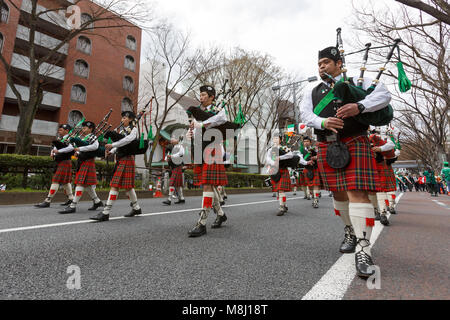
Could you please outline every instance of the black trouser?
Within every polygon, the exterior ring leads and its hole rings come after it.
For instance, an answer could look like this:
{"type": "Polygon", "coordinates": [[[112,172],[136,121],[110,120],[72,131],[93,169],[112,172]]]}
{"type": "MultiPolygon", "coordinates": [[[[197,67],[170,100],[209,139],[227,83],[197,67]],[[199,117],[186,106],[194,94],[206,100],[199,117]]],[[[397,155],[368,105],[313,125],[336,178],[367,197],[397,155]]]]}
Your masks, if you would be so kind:
{"type": "Polygon", "coordinates": [[[417,193],[418,192],[420,191],[420,187],[418,182],[415,182],[414,186],[417,193]]]}

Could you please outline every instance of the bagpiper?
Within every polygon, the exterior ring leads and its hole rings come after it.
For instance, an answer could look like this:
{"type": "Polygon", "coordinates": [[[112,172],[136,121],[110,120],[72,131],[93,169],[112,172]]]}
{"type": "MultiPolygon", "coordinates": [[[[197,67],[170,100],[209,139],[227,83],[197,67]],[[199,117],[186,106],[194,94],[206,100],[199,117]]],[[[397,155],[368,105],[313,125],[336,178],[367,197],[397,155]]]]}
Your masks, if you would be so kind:
{"type": "Polygon", "coordinates": [[[303,142],[304,148],[302,152],[303,159],[307,162],[303,171],[304,175],[305,182],[307,186],[311,193],[309,198],[313,198],[312,204],[313,208],[319,208],[319,198],[320,194],[321,182],[317,162],[317,153],[316,149],[312,144],[312,139],[309,137],[304,137],[303,142]]]}
{"type": "Polygon", "coordinates": [[[70,141],[76,145],[74,149],[72,145],[68,147],[74,151],[78,158],[77,163],[77,167],[78,167],[74,183],[75,185],[75,196],[72,203],[63,210],[59,211],[60,214],[68,214],[76,212],[76,208],[83,194],[84,190],[88,190],[87,191],[93,201],[93,206],[88,209],[89,211],[93,211],[103,206],[103,202],[98,197],[95,190],[97,183],[97,176],[95,164],[95,155],[91,155],[91,152],[96,151],[99,147],[98,141],[96,140],[91,144],[79,146],[80,141],[89,140],[94,135],[95,125],[92,121],[85,121],[82,125],[82,135],[83,139],[77,138],[71,138],[70,141]]]}
{"type": "Polygon", "coordinates": [[[187,134],[187,139],[194,139],[194,143],[202,143],[202,159],[194,164],[194,185],[203,187],[202,205],[202,209],[199,213],[200,217],[197,223],[188,233],[189,237],[198,237],[207,234],[206,224],[209,213],[212,208],[216,211],[217,216],[211,228],[220,228],[227,218],[221,207],[216,186],[224,186],[228,184],[228,180],[223,162],[222,145],[223,138],[212,143],[203,141],[203,133],[209,129],[213,129],[227,122],[225,108],[219,111],[214,104],[216,93],[215,89],[209,85],[200,86],[200,101],[201,105],[198,108],[202,111],[210,113],[211,117],[203,121],[192,120],[190,124],[190,128],[187,134]],[[199,133],[201,133],[202,139],[198,139],[199,133]]]}
{"type": "MultiPolygon", "coordinates": [[[[339,250],[344,253],[351,253],[356,251],[355,258],[355,265],[358,276],[367,278],[375,272],[370,268],[374,265],[370,249],[370,239],[375,222],[374,209],[368,197],[368,192],[377,191],[378,175],[367,134],[368,126],[357,121],[354,117],[361,113],[372,112],[388,106],[392,96],[383,84],[379,83],[374,91],[357,103],[347,103],[342,106],[339,101],[332,99],[326,99],[334,84],[341,80],[343,69],[343,60],[339,47],[329,47],[319,51],[318,62],[320,76],[323,81],[306,91],[300,109],[302,119],[309,126],[315,129],[318,141],[318,166],[322,181],[326,189],[333,192],[334,207],[336,215],[340,216],[345,226],[345,237],[339,250]],[[330,153],[338,157],[327,157],[327,152],[331,145],[330,153]],[[327,161],[336,161],[331,164],[327,161]]],[[[365,91],[372,85],[372,79],[362,78],[361,86],[365,91]]]]}
{"type": "Polygon", "coordinates": [[[183,176],[183,171],[182,171],[184,163],[183,164],[184,148],[181,142],[181,138],[179,139],[171,138],[172,149],[169,153],[166,158],[171,169],[170,171],[169,190],[169,195],[167,200],[163,201],[163,204],[171,205],[175,190],[178,194],[178,199],[174,204],[181,204],[185,203],[185,199],[183,193],[183,185],[184,181],[183,176]]]}
{"type": "Polygon", "coordinates": [[[90,219],[101,222],[108,221],[112,207],[118,197],[120,189],[125,189],[130,202],[131,210],[125,217],[131,217],[142,214],[134,187],[135,187],[135,162],[134,155],[125,147],[129,145],[134,141],[139,139],[137,127],[134,122],[136,115],[131,111],[125,111],[121,113],[122,130],[118,133],[124,137],[118,141],[111,143],[105,145],[106,157],[112,154],[116,154],[116,165],[112,179],[109,186],[111,187],[106,204],[103,211],[92,217],[90,219]]]}
{"type": "Polygon", "coordinates": [[[34,206],[38,208],[45,208],[50,207],[50,204],[53,198],[56,194],[61,184],[68,199],[68,201],[60,205],[67,206],[71,204],[73,200],[72,187],[71,183],[72,181],[72,164],[71,157],[74,155],[73,148],[69,147],[68,143],[61,142],[67,139],[72,128],[69,124],[60,124],[58,131],[58,139],[53,142],[54,147],[51,152],[51,157],[53,157],[57,165],[56,170],[52,178],[52,183],[46,199],[41,203],[34,206]],[[61,147],[58,150],[57,146],[61,147]]]}

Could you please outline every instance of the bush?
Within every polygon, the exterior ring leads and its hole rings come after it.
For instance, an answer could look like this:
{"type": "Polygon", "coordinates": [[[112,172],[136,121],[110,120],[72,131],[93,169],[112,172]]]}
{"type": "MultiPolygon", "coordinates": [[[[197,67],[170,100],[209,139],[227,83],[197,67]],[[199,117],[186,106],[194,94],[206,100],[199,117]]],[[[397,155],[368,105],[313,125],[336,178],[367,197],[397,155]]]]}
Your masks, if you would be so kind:
{"type": "MultiPolygon", "coordinates": [[[[268,175],[252,174],[248,173],[230,172],[227,171],[228,184],[227,187],[236,188],[250,187],[252,186],[255,188],[260,188],[264,187],[264,180],[268,178],[268,175]]],[[[193,180],[194,175],[192,170],[185,170],[185,180],[186,184],[191,178],[193,180]]]]}

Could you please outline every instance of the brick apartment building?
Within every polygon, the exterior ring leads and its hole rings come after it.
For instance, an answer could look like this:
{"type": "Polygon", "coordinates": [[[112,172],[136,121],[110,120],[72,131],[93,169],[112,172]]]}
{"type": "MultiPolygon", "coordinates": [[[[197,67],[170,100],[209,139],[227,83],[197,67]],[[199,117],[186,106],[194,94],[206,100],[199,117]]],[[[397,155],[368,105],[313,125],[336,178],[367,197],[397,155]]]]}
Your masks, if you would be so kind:
{"type": "MultiPolygon", "coordinates": [[[[124,20],[119,23],[126,26],[118,28],[104,28],[88,30],[79,35],[59,50],[55,64],[44,64],[42,75],[45,80],[43,100],[36,114],[32,129],[33,144],[31,155],[48,155],[51,143],[55,136],[60,123],[76,124],[83,117],[97,124],[112,107],[113,111],[109,122],[114,126],[120,124],[121,110],[136,109],[138,97],[141,42],[142,30],[131,23],[124,20]]],[[[1,3],[0,42],[0,51],[7,62],[11,64],[17,88],[26,102],[29,95],[28,82],[30,68],[28,54],[30,29],[26,26],[31,10],[31,0],[16,0],[13,1],[20,10],[5,2],[1,3]]],[[[0,153],[14,153],[16,132],[19,119],[19,111],[16,97],[7,83],[4,67],[0,63],[0,153]]],[[[52,11],[41,16],[38,22],[35,42],[38,58],[46,55],[50,49],[56,47],[69,31],[65,17],[52,11]]],[[[72,5],[75,0],[38,0],[38,12],[59,7],[72,5]]],[[[88,14],[99,9],[98,5],[88,0],[77,3],[81,10],[82,22],[93,18],[88,14]]]]}

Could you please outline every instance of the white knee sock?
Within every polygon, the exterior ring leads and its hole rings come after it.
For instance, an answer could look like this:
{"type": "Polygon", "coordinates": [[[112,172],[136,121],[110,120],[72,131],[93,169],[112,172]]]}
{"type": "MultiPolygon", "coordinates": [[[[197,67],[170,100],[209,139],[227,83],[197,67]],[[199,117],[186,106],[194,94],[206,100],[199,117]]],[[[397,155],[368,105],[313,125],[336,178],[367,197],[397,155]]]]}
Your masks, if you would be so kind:
{"type": "Polygon", "coordinates": [[[96,204],[100,202],[101,201],[97,195],[95,190],[96,188],[96,186],[92,185],[90,186],[88,186],[86,190],[91,198],[94,202],[96,204]]]}
{"type": "Polygon", "coordinates": [[[102,213],[106,215],[110,215],[109,214],[114,203],[117,199],[118,197],[119,191],[115,191],[111,190],[110,191],[107,202],[102,213]]]}
{"type": "Polygon", "coordinates": [[[219,216],[223,216],[224,214],[223,210],[222,209],[220,204],[221,200],[219,193],[219,189],[218,191],[215,187],[214,190],[214,194],[213,207],[215,211],[219,216]]]}
{"type": "Polygon", "coordinates": [[[369,194],[368,196],[370,201],[371,201],[372,206],[376,209],[379,210],[377,196],[377,194],[369,194]]]}
{"type": "Polygon", "coordinates": [[[374,214],[374,210],[373,206],[369,203],[349,203],[349,211],[350,217],[355,233],[358,240],[365,239],[367,240],[358,241],[356,252],[362,250],[366,253],[370,255],[370,249],[368,246],[372,232],[372,229],[375,223],[374,214]]]}
{"type": "Polygon", "coordinates": [[[284,206],[286,203],[286,196],[284,192],[279,192],[279,200],[280,206],[284,206]]]}
{"type": "Polygon", "coordinates": [[[82,197],[84,189],[84,187],[82,186],[76,186],[75,191],[75,196],[73,201],[70,206],[72,208],[76,208],[76,207],[78,203],[82,197]]]}
{"type": "MultiPolygon", "coordinates": [[[[335,212],[335,215],[340,217],[345,225],[346,226],[352,226],[352,223],[349,214],[349,201],[337,201],[333,199],[335,212]]],[[[354,234],[354,232],[351,233],[354,234]]]]}
{"type": "Polygon", "coordinates": [[[73,194],[72,193],[72,185],[69,183],[68,183],[63,186],[65,191],[65,193],[67,196],[69,200],[73,200],[74,198],[73,194]]]}
{"type": "Polygon", "coordinates": [[[132,189],[131,189],[126,193],[131,202],[132,206],[134,210],[139,210],[140,208],[140,207],[137,201],[137,196],[134,188],[132,189]]]}
{"type": "Polygon", "coordinates": [[[184,198],[183,191],[183,187],[179,187],[178,189],[179,199],[181,200],[185,200],[184,198]]]}
{"type": "Polygon", "coordinates": [[[52,183],[47,197],[44,201],[50,203],[53,198],[57,192],[59,188],[59,184],[54,183],[53,185],[52,183]]]}
{"type": "Polygon", "coordinates": [[[378,205],[380,213],[385,212],[387,209],[385,201],[387,199],[386,194],[387,193],[381,192],[380,192],[376,194],[378,205]]]}
{"type": "Polygon", "coordinates": [[[214,192],[203,192],[202,205],[202,213],[198,222],[203,225],[206,225],[208,215],[212,207],[214,199],[214,192]]]}
{"type": "Polygon", "coordinates": [[[172,185],[171,187],[170,185],[169,190],[168,200],[171,201],[175,191],[175,189],[172,185]]]}

